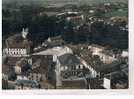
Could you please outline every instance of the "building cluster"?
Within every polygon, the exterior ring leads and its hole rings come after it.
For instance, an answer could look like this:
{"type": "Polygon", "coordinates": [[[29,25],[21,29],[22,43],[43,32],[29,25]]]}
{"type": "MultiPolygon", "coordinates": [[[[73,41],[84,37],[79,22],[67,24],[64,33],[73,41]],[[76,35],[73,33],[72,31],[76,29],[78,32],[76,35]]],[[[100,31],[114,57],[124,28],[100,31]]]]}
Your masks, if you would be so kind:
{"type": "MultiPolygon", "coordinates": [[[[115,40],[119,41],[123,39],[120,35],[126,35],[128,31],[127,20],[125,17],[111,17],[110,20],[94,16],[87,16],[85,17],[83,13],[75,11],[69,11],[55,15],[59,19],[55,22],[60,22],[60,21],[64,22],[65,26],[63,26],[64,33],[59,36],[53,37],[48,37],[48,39],[33,48],[32,42],[27,37],[28,33],[28,29],[23,29],[21,33],[11,36],[5,40],[5,45],[3,49],[2,62],[2,88],[5,89],[124,89],[128,88],[128,50],[123,50],[105,46],[106,44],[102,45],[104,39],[104,42],[117,43],[115,40]],[[116,38],[117,34],[121,39],[116,38]],[[96,44],[96,41],[100,43],[101,41],[101,44],[96,44]],[[119,34],[120,31],[123,34],[119,34]]],[[[110,12],[112,5],[109,3],[105,3],[101,9],[101,4],[97,10],[101,12],[110,12]]],[[[90,9],[88,13],[95,13],[95,10],[90,9]]]]}
{"type": "MultiPolygon", "coordinates": [[[[86,44],[85,46],[79,45],[78,45],[71,47],[73,45],[63,43],[62,39],[58,37],[53,37],[55,38],[49,38],[44,42],[39,47],[35,48],[33,53],[27,53],[23,54],[18,52],[18,50],[14,50],[17,48],[13,48],[15,49],[10,51],[13,53],[5,53],[3,50],[3,60],[2,73],[3,89],[57,89],[97,89],[102,88],[100,89],[107,88],[127,88],[128,86],[127,78],[128,72],[128,60],[123,60],[128,58],[128,52],[123,50],[121,54],[117,53],[115,54],[108,50],[104,47],[98,45],[92,44],[86,44]],[[76,50],[78,50],[77,54],[76,50]],[[87,52],[88,54],[85,53],[87,52]],[[88,55],[87,57],[85,56],[88,55]]],[[[8,49],[10,49],[10,47],[8,44],[8,49]]],[[[3,49],[7,51],[7,48],[3,49]]],[[[17,49],[19,49],[18,46],[17,49]]]]}
{"type": "Polygon", "coordinates": [[[92,44],[88,45],[89,44],[79,44],[74,46],[72,45],[67,45],[74,50],[77,55],[87,62],[88,66],[92,72],[93,70],[96,75],[93,79],[92,77],[87,78],[88,83],[90,84],[90,88],[93,89],[110,88],[116,89],[120,89],[119,85],[122,88],[128,88],[128,55],[128,51],[126,50],[121,51],[110,48],[107,46],[103,46],[92,44]]]}

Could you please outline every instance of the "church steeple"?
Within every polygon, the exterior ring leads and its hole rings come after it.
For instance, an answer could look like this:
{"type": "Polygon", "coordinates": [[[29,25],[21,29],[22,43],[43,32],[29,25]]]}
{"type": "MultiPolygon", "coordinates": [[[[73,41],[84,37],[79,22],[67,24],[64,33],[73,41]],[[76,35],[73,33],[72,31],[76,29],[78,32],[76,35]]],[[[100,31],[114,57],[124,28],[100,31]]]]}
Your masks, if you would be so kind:
{"type": "Polygon", "coordinates": [[[25,40],[27,38],[28,32],[28,28],[24,29],[23,27],[22,32],[22,36],[25,40]]]}

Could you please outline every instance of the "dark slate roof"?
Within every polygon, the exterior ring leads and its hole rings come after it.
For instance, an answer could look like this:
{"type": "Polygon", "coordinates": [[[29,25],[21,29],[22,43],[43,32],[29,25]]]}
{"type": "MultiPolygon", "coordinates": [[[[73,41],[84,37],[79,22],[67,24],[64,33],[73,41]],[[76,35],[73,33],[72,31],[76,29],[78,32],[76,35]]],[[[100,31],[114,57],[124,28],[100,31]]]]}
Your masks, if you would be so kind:
{"type": "Polygon", "coordinates": [[[92,68],[93,68],[98,72],[104,73],[105,74],[119,70],[120,70],[120,67],[122,63],[118,61],[115,61],[110,64],[104,64],[100,65],[102,64],[98,65],[100,64],[96,65],[92,66],[91,64],[92,68]]]}
{"type": "Polygon", "coordinates": [[[122,63],[118,61],[113,61],[115,62],[110,63],[112,64],[104,65],[104,67],[100,69],[101,72],[106,73],[114,72],[115,71],[120,70],[120,67],[122,63]]]}
{"type": "Polygon", "coordinates": [[[80,61],[75,55],[71,54],[65,54],[59,57],[59,62],[60,60],[61,65],[65,66],[69,66],[72,65],[70,66],[80,64],[80,61]]]}

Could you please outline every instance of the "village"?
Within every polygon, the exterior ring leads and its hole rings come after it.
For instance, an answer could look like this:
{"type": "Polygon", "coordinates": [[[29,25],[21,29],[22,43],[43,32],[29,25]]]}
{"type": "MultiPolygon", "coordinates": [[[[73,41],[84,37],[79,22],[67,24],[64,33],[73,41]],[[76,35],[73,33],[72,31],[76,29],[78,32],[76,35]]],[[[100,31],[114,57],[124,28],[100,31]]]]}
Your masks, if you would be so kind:
{"type": "MultiPolygon", "coordinates": [[[[45,34],[38,36],[38,33],[34,34],[30,34],[29,27],[22,28],[21,32],[17,34],[14,34],[5,39],[3,43],[2,67],[2,88],[5,89],[27,90],[32,89],[126,89],[129,87],[128,78],[128,52],[126,35],[128,35],[128,28],[127,17],[116,16],[105,19],[105,18],[93,16],[87,16],[80,11],[72,11],[72,8],[68,7],[70,8],[65,8],[64,12],[60,13],[54,13],[54,16],[57,18],[56,23],[56,34],[52,32],[48,34],[47,39],[43,38],[45,34]],[[62,27],[62,22],[64,24],[62,27]],[[61,27],[58,29],[59,25],[61,27]],[[105,33],[102,32],[105,31],[105,33]]],[[[102,9],[98,10],[108,13],[113,5],[110,3],[104,3],[102,9]]],[[[97,10],[89,9],[89,15],[92,15],[97,10]]],[[[38,16],[42,16],[44,12],[40,12],[38,16]]],[[[117,10],[122,11],[122,8],[117,10]]]]}
{"type": "MultiPolygon", "coordinates": [[[[110,89],[111,87],[111,83],[113,84],[112,87],[119,87],[124,88],[128,87],[127,80],[126,78],[126,81],[121,81],[126,77],[127,79],[128,71],[128,51],[123,51],[115,54],[113,51],[101,46],[94,44],[88,45],[90,44],[75,45],[75,46],[70,44],[64,45],[64,41],[59,37],[54,37],[56,38],[50,38],[40,46],[36,48],[34,48],[34,52],[30,54],[30,48],[26,47],[29,42],[28,43],[24,43],[26,39],[26,38],[22,39],[24,40],[19,42],[23,44],[16,43],[13,38],[12,40],[6,43],[8,43],[8,48],[3,49],[3,80],[5,85],[4,86],[5,88],[24,89],[44,88],[46,89],[65,88],[87,89],[106,88],[110,89]],[[119,83],[115,83],[114,78],[115,80],[116,74],[118,74],[119,78],[118,76],[119,83]],[[54,45],[54,47],[49,47],[50,44],[54,45]],[[13,43],[13,47],[9,43],[13,43]],[[14,46],[15,46],[17,47],[15,49],[14,46]]],[[[22,31],[23,35],[24,31],[22,31]]]]}

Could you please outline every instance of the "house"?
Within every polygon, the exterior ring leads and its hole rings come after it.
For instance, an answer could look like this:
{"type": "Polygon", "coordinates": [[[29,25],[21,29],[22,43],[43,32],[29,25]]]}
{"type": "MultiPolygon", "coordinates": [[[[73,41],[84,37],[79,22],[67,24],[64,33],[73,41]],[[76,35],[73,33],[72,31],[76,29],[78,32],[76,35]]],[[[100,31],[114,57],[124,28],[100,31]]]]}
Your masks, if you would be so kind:
{"type": "Polygon", "coordinates": [[[89,49],[91,50],[93,56],[94,55],[100,55],[100,51],[101,52],[106,48],[98,45],[92,44],[93,45],[89,45],[88,48],[89,49]]]}
{"type": "Polygon", "coordinates": [[[65,43],[61,36],[58,36],[54,37],[50,37],[44,42],[39,46],[34,48],[34,52],[37,52],[35,53],[40,52],[41,52],[41,51],[55,47],[60,46],[64,46],[65,43]]]}
{"type": "Polygon", "coordinates": [[[8,56],[5,61],[4,63],[3,61],[2,69],[2,73],[5,74],[9,75],[10,77],[9,73],[13,72],[11,73],[15,74],[18,74],[19,75],[23,73],[23,74],[27,72],[27,70],[31,68],[30,65],[29,58],[27,57],[10,57],[8,56]]]}
{"type": "Polygon", "coordinates": [[[61,36],[55,36],[57,37],[52,37],[48,38],[47,43],[48,41],[51,45],[51,43],[59,45],[63,45],[65,43],[61,36]]]}
{"type": "Polygon", "coordinates": [[[57,17],[61,19],[63,18],[65,20],[69,22],[72,22],[77,25],[83,23],[84,21],[84,15],[79,12],[76,12],[68,11],[64,13],[57,14],[57,17]]]}
{"type": "MultiPolygon", "coordinates": [[[[48,67],[48,70],[46,69],[44,70],[47,70],[46,76],[44,77],[47,77],[47,81],[48,80],[53,84],[54,84],[55,87],[56,75],[56,71],[55,71],[57,67],[54,65],[58,65],[57,64],[58,57],[67,53],[73,53],[71,49],[66,46],[58,46],[56,47],[50,48],[39,52],[33,53],[32,57],[33,56],[37,56],[41,57],[39,56],[46,57],[51,57],[50,61],[51,65],[44,65],[48,67]]],[[[40,58],[36,58],[38,59],[36,60],[37,64],[40,64],[41,62],[40,58]],[[37,61],[38,60],[38,62],[37,61]]],[[[37,66],[39,70],[40,66],[41,65],[35,65],[36,66],[37,66]]],[[[33,66],[34,67],[34,63],[33,66]]]]}
{"type": "MultiPolygon", "coordinates": [[[[76,85],[77,86],[77,84],[80,85],[78,84],[82,85],[80,83],[84,82],[84,87],[83,87],[84,89],[86,85],[87,86],[85,82],[86,82],[85,79],[87,75],[91,75],[91,73],[89,69],[87,68],[86,67],[81,61],[78,57],[72,54],[65,54],[60,56],[59,55],[56,65],[56,70],[55,68],[56,74],[56,84],[57,88],[63,87],[64,86],[66,88],[64,84],[65,83],[70,82],[74,83],[77,82],[76,85]]],[[[80,87],[79,85],[79,88],[81,88],[83,85],[80,87]]],[[[68,85],[67,89],[69,87],[68,85]]],[[[78,88],[78,87],[76,87],[76,89],[78,88]]],[[[75,89],[75,86],[74,87],[75,89]]]]}
{"type": "Polygon", "coordinates": [[[100,59],[104,62],[102,63],[108,64],[112,63],[112,62],[117,60],[117,58],[116,58],[114,53],[109,52],[111,51],[104,50],[106,51],[102,51],[100,54],[100,59]]]}
{"type": "Polygon", "coordinates": [[[43,55],[34,55],[33,54],[32,59],[33,62],[31,71],[29,73],[28,77],[30,80],[34,80],[39,82],[42,81],[48,80],[49,69],[51,69],[53,65],[53,57],[50,55],[47,56],[43,55]]]}
{"type": "Polygon", "coordinates": [[[15,68],[15,73],[18,75],[27,75],[27,72],[31,69],[31,65],[29,63],[27,58],[21,58],[20,60],[16,62],[16,64],[14,68],[15,68]]]}
{"type": "Polygon", "coordinates": [[[129,81],[128,77],[127,73],[128,75],[128,68],[126,68],[125,71],[123,70],[111,73],[111,88],[114,89],[128,89],[129,85],[129,81]]]}
{"type": "Polygon", "coordinates": [[[100,58],[102,62],[103,60],[103,63],[108,64],[113,63],[111,62],[118,60],[115,58],[115,54],[110,51],[111,50],[106,50],[106,48],[101,46],[92,44],[93,45],[88,46],[88,49],[91,50],[93,56],[96,55],[98,55],[100,58]]]}
{"type": "Polygon", "coordinates": [[[127,88],[128,86],[128,67],[124,66],[124,63],[123,63],[119,61],[115,61],[110,64],[106,64],[98,66],[92,66],[93,69],[96,70],[98,76],[94,78],[88,78],[91,80],[88,80],[88,84],[91,86],[91,90],[93,87],[93,89],[100,88],[110,89],[113,88],[111,89],[123,88],[127,88]],[[98,85],[98,82],[102,82],[100,83],[98,85]]]}
{"type": "Polygon", "coordinates": [[[59,46],[51,48],[38,52],[32,54],[33,56],[38,55],[39,57],[39,55],[43,56],[41,55],[48,56],[52,56],[53,58],[53,62],[56,62],[57,61],[57,57],[58,57],[67,53],[73,53],[71,49],[69,47],[65,46],[59,46]]]}
{"type": "Polygon", "coordinates": [[[15,68],[16,62],[20,60],[22,58],[18,57],[6,57],[6,59],[2,61],[4,61],[2,64],[2,74],[6,75],[8,78],[8,80],[16,80],[16,75],[15,68]]]}
{"type": "Polygon", "coordinates": [[[79,76],[77,75],[82,76],[83,72],[82,72],[84,67],[83,64],[81,64],[80,60],[75,56],[72,54],[66,54],[64,55],[63,55],[58,58],[60,63],[60,69],[62,73],[61,74],[63,78],[63,79],[67,79],[68,77],[75,76],[79,76]]]}
{"type": "Polygon", "coordinates": [[[120,70],[122,63],[119,61],[115,61],[109,64],[105,64],[100,66],[93,66],[93,67],[97,72],[99,74],[101,75],[99,76],[111,73],[115,71],[116,71],[120,70]]]}

